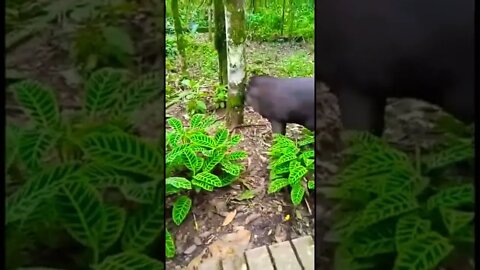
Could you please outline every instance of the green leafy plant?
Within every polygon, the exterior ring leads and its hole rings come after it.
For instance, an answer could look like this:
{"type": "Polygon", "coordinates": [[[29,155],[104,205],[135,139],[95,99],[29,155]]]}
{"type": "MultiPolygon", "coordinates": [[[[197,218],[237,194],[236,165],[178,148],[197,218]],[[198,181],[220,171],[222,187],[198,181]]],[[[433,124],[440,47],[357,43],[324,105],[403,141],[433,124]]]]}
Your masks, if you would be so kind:
{"type": "Polygon", "coordinates": [[[286,187],[290,187],[291,202],[295,205],[300,204],[305,194],[308,189],[314,189],[315,184],[313,179],[314,165],[314,152],[313,147],[314,139],[313,135],[306,135],[303,140],[296,142],[281,134],[275,134],[272,146],[269,153],[270,161],[269,170],[270,168],[270,183],[268,189],[269,194],[277,192],[286,187]]]}
{"type": "Polygon", "coordinates": [[[282,71],[282,75],[289,77],[309,77],[314,75],[314,64],[311,57],[307,54],[302,52],[300,53],[295,53],[281,62],[280,67],[282,71]]]}
{"type": "MultiPolygon", "coordinates": [[[[40,247],[51,246],[61,249],[75,244],[84,248],[84,252],[78,260],[66,263],[65,268],[76,267],[80,269],[163,269],[163,263],[142,253],[153,248],[152,244],[164,231],[164,220],[163,149],[136,135],[131,115],[153,98],[157,98],[161,80],[156,74],[144,75],[133,81],[127,72],[108,68],[97,71],[86,82],[85,97],[82,110],[70,116],[60,110],[52,89],[33,81],[23,81],[14,85],[13,89],[16,99],[29,119],[27,125],[16,125],[9,123],[7,131],[7,191],[5,225],[8,232],[6,238],[16,243],[17,248],[8,247],[7,269],[15,269],[21,266],[32,265],[52,266],[52,260],[23,254],[34,254],[40,247]],[[131,208],[136,209],[132,214],[126,215],[131,208]]],[[[55,257],[61,255],[53,252],[55,257]]]]}
{"type": "Polygon", "coordinates": [[[119,27],[105,25],[101,24],[89,23],[77,30],[74,35],[71,53],[74,61],[79,68],[81,70],[88,73],[98,68],[109,66],[126,67],[131,63],[132,57],[135,52],[134,44],[128,33],[123,29],[119,27]]]}
{"type": "Polygon", "coordinates": [[[200,90],[200,83],[197,81],[188,79],[184,79],[180,82],[183,87],[183,91],[177,94],[176,100],[182,100],[186,105],[187,112],[191,115],[198,113],[206,113],[207,109],[207,106],[204,99],[207,95],[207,93],[200,90]]]}
{"type": "Polygon", "coordinates": [[[215,88],[215,94],[213,98],[214,104],[215,104],[215,108],[219,109],[220,108],[226,108],[226,105],[228,94],[227,86],[223,85],[217,85],[215,88]]]}
{"type": "Polygon", "coordinates": [[[347,160],[347,165],[338,176],[336,185],[319,189],[325,196],[340,203],[336,213],[337,218],[328,238],[339,244],[336,250],[336,269],[436,269],[453,257],[458,255],[465,260],[473,257],[474,225],[474,186],[470,180],[458,180],[446,174],[447,170],[459,162],[473,160],[473,140],[469,138],[451,137],[443,147],[416,160],[390,146],[382,140],[367,133],[358,133],[351,137],[347,160]]]}
{"type": "MultiPolygon", "coordinates": [[[[190,119],[189,127],[185,127],[178,118],[169,118],[168,123],[172,130],[167,132],[166,143],[166,162],[167,168],[166,191],[167,196],[175,196],[172,213],[172,221],[179,226],[186,218],[192,206],[192,200],[189,195],[191,190],[199,191],[204,190],[211,192],[216,189],[230,185],[239,177],[244,168],[239,162],[247,157],[247,152],[232,149],[242,140],[240,135],[230,135],[227,129],[222,126],[218,127],[215,132],[211,133],[216,124],[215,116],[208,116],[197,114],[190,119]]],[[[173,257],[175,248],[171,237],[166,243],[167,256],[173,257]]]]}

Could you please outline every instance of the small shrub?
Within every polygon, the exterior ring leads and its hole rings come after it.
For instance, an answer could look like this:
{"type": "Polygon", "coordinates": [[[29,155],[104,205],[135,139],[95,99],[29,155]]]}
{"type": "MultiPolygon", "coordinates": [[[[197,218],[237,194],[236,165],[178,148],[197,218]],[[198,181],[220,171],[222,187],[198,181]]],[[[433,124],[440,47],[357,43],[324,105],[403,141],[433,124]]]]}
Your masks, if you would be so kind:
{"type": "Polygon", "coordinates": [[[313,147],[314,139],[312,135],[308,135],[302,140],[298,142],[293,141],[287,137],[280,134],[275,134],[272,146],[269,153],[270,159],[270,182],[268,190],[269,194],[277,192],[288,186],[292,189],[290,191],[292,203],[296,205],[300,204],[307,189],[314,189],[315,184],[313,179],[314,165],[314,152],[313,147]]]}
{"type": "Polygon", "coordinates": [[[228,94],[227,86],[223,85],[217,85],[215,88],[215,94],[213,98],[213,99],[215,106],[216,109],[220,109],[226,108],[226,105],[228,94]]]}
{"type": "Polygon", "coordinates": [[[442,149],[421,158],[418,167],[416,161],[370,134],[361,133],[351,138],[351,146],[348,152],[347,165],[338,176],[337,185],[320,189],[326,196],[338,202],[340,207],[336,213],[337,219],[329,235],[332,241],[338,242],[335,261],[336,269],[438,269],[454,251],[468,260],[473,249],[474,235],[474,188],[471,181],[461,181],[443,177],[441,172],[459,162],[473,160],[473,140],[455,137],[442,149]]]}
{"type": "MultiPolygon", "coordinates": [[[[239,162],[247,157],[246,151],[234,151],[233,148],[241,141],[241,135],[230,136],[227,129],[221,126],[211,135],[209,133],[216,123],[214,116],[207,116],[198,113],[190,119],[189,127],[185,127],[178,118],[168,118],[168,124],[173,130],[167,132],[166,143],[166,162],[167,168],[166,191],[167,196],[175,195],[175,201],[173,205],[172,220],[176,225],[180,225],[186,218],[192,206],[192,201],[188,194],[192,189],[198,192],[205,190],[210,192],[229,185],[239,177],[244,168],[239,162]]],[[[166,242],[167,257],[174,257],[175,249],[173,239],[169,238],[166,242]]]]}
{"type": "Polygon", "coordinates": [[[73,246],[72,242],[84,247],[82,260],[70,262],[62,268],[95,269],[127,268],[132,269],[163,269],[163,263],[141,253],[164,233],[164,220],[163,149],[135,135],[132,114],[153,98],[157,98],[161,80],[154,74],[142,75],[135,81],[124,71],[112,69],[103,69],[93,73],[87,81],[83,110],[71,116],[61,112],[52,90],[34,81],[24,81],[12,86],[16,99],[30,120],[27,125],[17,127],[10,123],[7,132],[7,149],[6,168],[9,181],[5,210],[7,234],[6,238],[17,247],[7,246],[9,253],[7,264],[14,268],[39,264],[43,266],[59,267],[48,260],[38,262],[36,256],[30,256],[45,246],[61,249],[73,246]],[[134,214],[127,214],[130,208],[135,208],[134,214]]]}

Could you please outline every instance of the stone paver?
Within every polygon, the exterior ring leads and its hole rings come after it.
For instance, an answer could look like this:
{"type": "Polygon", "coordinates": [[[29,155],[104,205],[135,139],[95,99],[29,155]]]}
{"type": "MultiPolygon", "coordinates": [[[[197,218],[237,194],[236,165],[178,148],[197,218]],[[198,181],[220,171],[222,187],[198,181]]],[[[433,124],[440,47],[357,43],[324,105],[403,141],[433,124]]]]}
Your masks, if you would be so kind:
{"type": "Polygon", "coordinates": [[[247,262],[250,270],[274,270],[274,268],[272,264],[270,254],[269,254],[266,246],[262,246],[254,249],[248,250],[245,253],[247,262]]]}
{"type": "Polygon", "coordinates": [[[314,241],[312,237],[310,236],[306,236],[292,240],[292,244],[293,244],[301,263],[305,270],[313,270],[314,268],[314,241]]]}
{"type": "Polygon", "coordinates": [[[295,254],[292,246],[288,240],[284,242],[278,243],[270,246],[269,249],[271,253],[277,270],[302,270],[302,268],[298,261],[298,260],[295,254]]]}
{"type": "Polygon", "coordinates": [[[314,239],[310,236],[304,236],[290,241],[274,244],[267,248],[266,246],[259,247],[245,251],[244,256],[236,255],[227,256],[222,260],[214,258],[208,258],[199,265],[198,270],[256,270],[314,270],[314,239]]]}

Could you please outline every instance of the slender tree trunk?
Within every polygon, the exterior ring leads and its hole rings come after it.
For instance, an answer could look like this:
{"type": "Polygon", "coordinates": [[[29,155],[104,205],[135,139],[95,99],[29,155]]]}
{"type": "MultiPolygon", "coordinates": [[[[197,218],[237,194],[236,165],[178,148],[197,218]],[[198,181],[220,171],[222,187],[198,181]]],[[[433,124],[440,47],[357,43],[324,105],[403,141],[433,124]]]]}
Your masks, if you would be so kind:
{"type": "Polygon", "coordinates": [[[243,124],[243,116],[245,92],[246,73],[245,48],[246,31],[245,18],[245,0],[225,0],[225,14],[228,68],[228,88],[227,111],[227,116],[226,118],[227,126],[231,128],[243,124]]]}
{"type": "Polygon", "coordinates": [[[177,39],[177,49],[181,58],[182,68],[181,66],[182,73],[186,73],[187,69],[186,59],[185,46],[185,40],[184,40],[182,24],[180,18],[178,6],[178,0],[172,0],[171,5],[172,13],[174,20],[174,27],[177,39]]]}
{"type": "Polygon", "coordinates": [[[289,20],[289,35],[291,38],[294,24],[295,19],[294,21],[295,7],[294,0],[289,0],[289,20]]]}
{"type": "Polygon", "coordinates": [[[208,21],[209,41],[213,41],[213,23],[214,25],[213,18],[213,1],[210,1],[210,5],[209,3],[207,10],[208,17],[208,21]]]}
{"type": "Polygon", "coordinates": [[[283,0],[282,11],[282,16],[281,31],[281,36],[283,37],[284,28],[285,20],[285,10],[286,0],[283,0]]]}
{"type": "Polygon", "coordinates": [[[228,71],[226,38],[225,17],[225,13],[223,0],[213,0],[214,2],[215,31],[215,42],[214,40],[215,49],[217,50],[219,67],[219,80],[220,84],[225,85],[228,83],[228,71]]]}

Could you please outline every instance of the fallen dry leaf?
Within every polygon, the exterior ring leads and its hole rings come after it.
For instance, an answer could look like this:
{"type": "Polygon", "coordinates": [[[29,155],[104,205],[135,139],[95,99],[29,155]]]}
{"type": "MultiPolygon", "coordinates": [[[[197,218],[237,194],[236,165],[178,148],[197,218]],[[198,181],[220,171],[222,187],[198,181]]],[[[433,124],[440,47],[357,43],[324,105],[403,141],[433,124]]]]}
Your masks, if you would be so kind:
{"type": "Polygon", "coordinates": [[[233,211],[228,213],[224,220],[223,224],[221,225],[224,226],[225,226],[231,223],[235,217],[237,212],[236,209],[233,211]]]}

